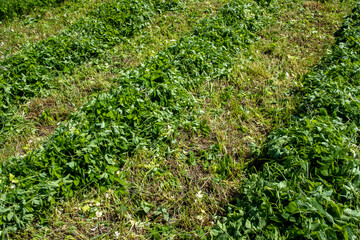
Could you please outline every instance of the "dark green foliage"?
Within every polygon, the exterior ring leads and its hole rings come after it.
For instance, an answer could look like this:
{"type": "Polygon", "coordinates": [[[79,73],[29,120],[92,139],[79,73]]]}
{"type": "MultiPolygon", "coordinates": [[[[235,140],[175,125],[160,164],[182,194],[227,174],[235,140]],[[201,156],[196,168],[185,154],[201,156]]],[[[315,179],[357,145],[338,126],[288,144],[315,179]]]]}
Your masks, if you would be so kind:
{"type": "MultiPolygon", "coordinates": [[[[254,39],[254,34],[263,24],[261,9],[254,2],[234,1],[225,6],[222,12],[215,17],[199,22],[192,35],[181,39],[177,43],[158,55],[136,70],[125,73],[123,77],[116,80],[119,87],[107,93],[100,94],[82,107],[80,111],[71,116],[67,124],[60,126],[44,146],[22,158],[13,158],[1,166],[0,171],[1,176],[0,183],[0,222],[2,226],[15,228],[23,226],[41,216],[52,205],[61,199],[68,199],[81,189],[98,188],[106,190],[106,186],[117,184],[121,192],[125,183],[120,170],[126,159],[140,149],[148,149],[164,155],[175,141],[179,129],[189,129],[195,131],[204,127],[196,118],[196,101],[189,90],[197,87],[206,81],[211,81],[226,76],[237,53],[254,39]],[[233,7],[241,15],[231,17],[225,12],[233,7]]],[[[94,26],[125,25],[116,17],[111,17],[106,23],[91,22],[94,26]]],[[[224,158],[219,166],[219,174],[227,174],[229,158],[224,158]]],[[[106,12],[119,10],[106,6],[98,11],[100,18],[108,19],[106,12]]],[[[96,44],[102,44],[105,40],[99,37],[96,44]]],[[[94,51],[83,54],[98,54],[95,48],[94,51]]],[[[106,26],[93,31],[106,30],[106,26]]],[[[91,39],[86,46],[93,46],[91,39]]],[[[137,7],[125,6],[129,10],[137,7]]],[[[138,25],[144,22],[136,20],[138,25]]],[[[60,63],[59,68],[66,69],[60,63]]]]}
{"type": "Polygon", "coordinates": [[[257,3],[262,6],[265,7],[269,6],[271,4],[272,0],[256,0],[257,3]]]}
{"type": "Polygon", "coordinates": [[[65,1],[63,0],[0,0],[0,21],[6,19],[11,19],[15,17],[27,14],[31,12],[35,8],[39,8],[52,6],[56,6],[65,1]]]}
{"type": "Polygon", "coordinates": [[[358,5],[346,19],[341,30],[336,33],[337,41],[331,52],[327,54],[319,65],[305,77],[302,91],[304,99],[299,112],[291,120],[288,127],[274,130],[269,136],[260,158],[263,163],[260,169],[249,169],[249,176],[241,187],[242,192],[234,205],[229,206],[229,214],[212,232],[213,237],[219,239],[358,239],[360,235],[360,167],[359,150],[360,106],[359,102],[360,24],[360,9],[358,5]]]}

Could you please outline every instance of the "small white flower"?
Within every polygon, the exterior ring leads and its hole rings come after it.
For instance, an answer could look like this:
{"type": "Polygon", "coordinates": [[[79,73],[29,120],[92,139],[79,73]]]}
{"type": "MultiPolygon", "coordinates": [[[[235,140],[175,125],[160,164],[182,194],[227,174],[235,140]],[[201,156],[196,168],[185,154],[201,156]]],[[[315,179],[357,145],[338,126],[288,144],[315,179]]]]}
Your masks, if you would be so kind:
{"type": "Polygon", "coordinates": [[[204,197],[203,196],[201,189],[196,195],[196,197],[200,199],[204,197]]]}
{"type": "Polygon", "coordinates": [[[98,218],[102,217],[103,213],[100,211],[96,211],[96,217],[98,218]]]}
{"type": "Polygon", "coordinates": [[[198,215],[196,218],[201,221],[203,221],[203,219],[204,219],[202,215],[198,215]]]}
{"type": "Polygon", "coordinates": [[[17,186],[14,184],[13,184],[9,187],[12,189],[13,189],[17,186]]]}
{"type": "Polygon", "coordinates": [[[57,215],[60,216],[62,215],[62,212],[58,209],[56,209],[57,215]]]}
{"type": "Polygon", "coordinates": [[[120,234],[117,230],[114,234],[116,239],[118,239],[120,235],[120,234]]]}

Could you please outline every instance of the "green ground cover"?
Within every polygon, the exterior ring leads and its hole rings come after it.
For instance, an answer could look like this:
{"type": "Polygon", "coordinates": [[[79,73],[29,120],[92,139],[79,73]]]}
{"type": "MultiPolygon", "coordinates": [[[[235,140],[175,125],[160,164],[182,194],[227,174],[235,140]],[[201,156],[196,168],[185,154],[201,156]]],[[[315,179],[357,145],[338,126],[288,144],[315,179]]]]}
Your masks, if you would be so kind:
{"type": "MultiPolygon", "coordinates": [[[[316,63],[333,42],[333,34],[343,21],[342,18],[354,2],[326,2],[294,0],[270,2],[232,1],[216,12],[223,3],[218,1],[187,1],[182,3],[182,8],[173,12],[157,15],[128,44],[116,44],[113,51],[106,51],[94,59],[103,67],[96,68],[90,63],[74,68],[72,73],[59,76],[59,82],[67,78],[81,82],[85,71],[97,80],[88,88],[101,87],[92,91],[95,95],[84,94],[77,98],[78,106],[85,105],[57,128],[43,146],[25,156],[8,159],[3,163],[1,185],[7,194],[2,194],[2,236],[20,239],[87,239],[91,238],[110,239],[151,239],[262,238],[288,238],[297,234],[310,238],[333,237],[332,227],[337,229],[336,237],[341,238],[350,232],[351,223],[356,227],[356,220],[349,220],[349,228],[328,224],[329,216],[310,213],[297,212],[287,206],[272,202],[261,195],[272,191],[269,187],[280,186],[278,172],[270,167],[272,176],[263,181],[271,181],[265,190],[253,197],[254,187],[248,183],[258,184],[249,175],[254,172],[263,177],[261,162],[276,154],[271,142],[262,149],[261,144],[273,126],[287,134],[284,126],[291,126],[292,116],[304,96],[296,93],[300,88],[305,96],[308,91],[307,106],[325,104],[311,95],[327,87],[304,91],[308,77],[301,78],[308,68],[316,63]],[[256,204],[280,211],[285,208],[290,211],[286,225],[276,224],[277,213],[269,220],[261,209],[251,218],[243,212],[246,196],[256,204]],[[306,225],[313,217],[321,220],[312,222],[313,235],[295,229],[306,225]],[[186,19],[176,25],[167,23],[182,17],[186,19]],[[195,24],[199,16],[207,16],[211,16],[195,24]],[[131,67],[129,71],[120,70],[125,66],[131,67]],[[216,217],[229,213],[227,218],[216,217]],[[192,34],[185,33],[192,27],[192,34]],[[301,215],[297,223],[292,221],[301,215]],[[150,36],[151,41],[143,41],[150,36]],[[248,190],[249,196],[243,195],[248,190]]],[[[54,116],[55,106],[49,106],[48,111],[33,122],[45,126],[62,120],[54,116]]],[[[42,98],[35,98],[19,106],[31,109],[33,105],[46,103],[42,98]]],[[[307,127],[298,124],[293,138],[307,127]]],[[[278,141],[276,130],[268,137],[278,143],[283,141],[278,141]]],[[[349,105],[345,99],[343,109],[353,107],[355,100],[349,105]]],[[[311,199],[306,206],[308,211],[316,203],[311,199]]],[[[57,99],[54,89],[50,89],[50,99],[57,99]]],[[[287,150],[291,148],[283,147],[280,151],[281,159],[287,150]]],[[[355,213],[340,207],[339,213],[355,213]]],[[[70,83],[62,91],[71,91],[70,83]]],[[[329,104],[330,109],[337,109],[334,104],[329,104]]],[[[318,107],[309,107],[301,113],[318,107]]],[[[31,141],[34,134],[25,140],[31,141]]],[[[316,132],[322,127],[316,125],[316,132]]],[[[294,187],[290,183],[284,187],[294,187]]]]}

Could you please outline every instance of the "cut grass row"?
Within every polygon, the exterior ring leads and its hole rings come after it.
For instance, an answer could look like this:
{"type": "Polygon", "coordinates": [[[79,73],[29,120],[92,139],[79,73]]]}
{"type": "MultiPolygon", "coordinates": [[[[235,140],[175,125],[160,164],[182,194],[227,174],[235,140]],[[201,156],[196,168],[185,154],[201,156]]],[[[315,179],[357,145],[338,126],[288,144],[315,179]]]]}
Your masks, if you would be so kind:
{"type": "Polygon", "coordinates": [[[287,127],[275,129],[269,136],[265,145],[256,162],[254,167],[248,170],[248,178],[243,181],[237,201],[228,206],[230,210],[228,216],[218,223],[212,234],[217,239],[357,239],[360,234],[359,230],[360,222],[360,210],[359,140],[358,136],[359,122],[359,88],[360,14],[360,7],[358,3],[346,20],[342,27],[336,34],[336,43],[315,68],[305,76],[301,89],[302,102],[298,110],[289,122],[287,127]]]}
{"type": "MultiPolygon", "coordinates": [[[[201,159],[198,158],[198,150],[206,148],[207,144],[200,146],[205,139],[198,139],[195,135],[194,144],[190,145],[186,142],[186,151],[194,151],[187,159],[182,157],[182,151],[176,153],[176,158],[160,159],[151,155],[146,155],[128,159],[125,168],[129,186],[130,196],[114,196],[110,191],[102,194],[81,192],[81,197],[61,205],[49,215],[51,229],[44,227],[26,231],[32,233],[32,238],[46,239],[51,238],[63,239],[72,236],[85,239],[90,236],[119,236],[125,239],[154,236],[197,236],[195,235],[184,235],[184,231],[192,231],[203,226],[209,226],[214,214],[221,209],[221,203],[227,195],[230,200],[229,185],[235,185],[230,189],[236,189],[239,184],[231,179],[220,182],[215,181],[212,174],[201,171],[204,160],[208,161],[217,157],[218,149],[212,148],[215,155],[210,152],[202,155],[201,159]],[[164,222],[159,212],[167,213],[172,226],[168,226],[169,222],[164,222]],[[146,213],[141,214],[141,209],[145,209],[146,213]],[[103,213],[103,217],[98,217],[98,213],[103,213]],[[179,200],[174,203],[173,198],[179,200]]],[[[334,29],[334,25],[338,25],[338,13],[344,11],[343,6],[331,3],[321,4],[314,2],[306,2],[301,1],[285,10],[286,14],[277,11],[280,28],[274,29],[270,28],[261,34],[267,41],[262,40],[253,47],[240,55],[230,79],[230,84],[236,86],[232,89],[221,86],[229,84],[227,78],[217,82],[209,82],[209,90],[212,103],[217,108],[209,111],[210,119],[224,128],[214,127],[217,136],[213,143],[218,141],[223,151],[231,152],[231,136],[226,133],[224,122],[232,123],[237,113],[233,108],[236,101],[241,101],[243,109],[240,116],[241,134],[249,135],[254,138],[252,131],[258,126],[249,126],[249,118],[256,118],[264,114],[253,107],[260,103],[258,99],[262,93],[276,92],[280,81],[294,81],[294,73],[291,68],[300,73],[304,66],[299,67],[294,59],[300,59],[305,66],[311,64],[319,53],[317,48],[329,38],[318,25],[310,24],[313,15],[319,16],[319,12],[323,14],[319,21],[321,25],[329,23],[324,29],[334,29]],[[314,49],[305,42],[307,33],[311,38],[314,49]],[[295,42],[296,48],[290,47],[292,38],[305,40],[295,42]],[[273,61],[269,65],[279,66],[274,68],[266,67],[269,60],[273,61]],[[305,15],[297,15],[294,7],[305,15]],[[234,94],[234,98],[227,99],[228,94],[234,94]],[[320,32],[313,35],[313,27],[320,32]],[[276,47],[272,47],[272,42],[276,43],[276,47]],[[260,67],[254,63],[261,62],[260,67]],[[284,72],[290,72],[289,77],[284,72]],[[293,22],[300,23],[292,26],[293,22]],[[319,38],[317,42],[313,37],[319,38]],[[229,115],[229,110],[234,112],[229,115]],[[305,27],[303,20],[307,23],[305,27]],[[271,83],[276,84],[275,88],[271,83]],[[261,80],[263,85],[259,85],[261,80]]],[[[267,95],[269,104],[275,95],[267,95]]],[[[239,145],[240,150],[248,145],[239,145]]],[[[266,127],[269,123],[261,122],[266,127]]],[[[239,157],[238,152],[233,156],[239,157]]],[[[272,104],[267,107],[273,109],[272,104]]],[[[257,106],[262,109],[262,104],[257,106]]],[[[233,172],[239,171],[233,168],[233,172]]]]}
{"type": "MultiPolygon", "coordinates": [[[[305,72],[324,52],[323,45],[332,41],[332,34],[342,21],[341,17],[348,11],[349,3],[305,1],[275,2],[273,4],[274,9],[270,15],[275,15],[271,25],[259,33],[262,39],[240,53],[228,77],[202,84],[200,93],[196,90],[194,94],[200,98],[197,103],[205,114],[201,116],[211,126],[209,135],[180,133],[180,142],[170,157],[163,157],[154,150],[144,149],[127,160],[122,169],[127,181],[127,195],[116,196],[114,192],[119,189],[115,186],[102,194],[98,189],[79,191],[75,197],[54,207],[45,218],[49,225],[44,226],[34,225],[15,235],[17,239],[31,238],[40,239],[88,239],[92,237],[117,239],[162,238],[198,238],[208,236],[207,230],[213,225],[214,216],[222,214],[224,204],[231,200],[234,193],[241,185],[243,170],[242,166],[248,157],[250,140],[256,143],[264,138],[263,131],[271,128],[271,124],[280,124],[288,118],[287,108],[293,109],[289,89],[296,85],[297,75],[305,72]],[[220,180],[217,172],[217,161],[221,160],[221,155],[227,153],[232,156],[233,167],[228,178],[220,180]]],[[[119,66],[113,62],[109,62],[110,65],[119,66]]],[[[139,54],[144,55],[145,48],[139,54]]],[[[175,36],[167,39],[177,39],[175,36]]]]}
{"type": "Polygon", "coordinates": [[[101,94],[83,106],[79,112],[71,116],[68,123],[60,126],[44,146],[21,159],[12,159],[4,164],[1,169],[3,177],[1,184],[4,201],[0,204],[3,224],[14,227],[21,226],[43,215],[43,212],[60,199],[67,199],[73,196],[75,191],[94,187],[105,190],[111,185],[115,184],[119,186],[116,194],[123,195],[125,182],[121,168],[129,156],[142,149],[154,149],[161,155],[171,154],[171,147],[180,129],[206,131],[206,125],[196,120],[195,99],[189,91],[197,87],[205,81],[209,81],[226,76],[234,56],[244,47],[254,39],[254,35],[264,24],[261,8],[254,2],[233,1],[223,7],[216,17],[205,19],[196,26],[191,36],[181,39],[178,43],[159,54],[143,66],[126,74],[117,80],[119,87],[107,93],[101,94]]]}

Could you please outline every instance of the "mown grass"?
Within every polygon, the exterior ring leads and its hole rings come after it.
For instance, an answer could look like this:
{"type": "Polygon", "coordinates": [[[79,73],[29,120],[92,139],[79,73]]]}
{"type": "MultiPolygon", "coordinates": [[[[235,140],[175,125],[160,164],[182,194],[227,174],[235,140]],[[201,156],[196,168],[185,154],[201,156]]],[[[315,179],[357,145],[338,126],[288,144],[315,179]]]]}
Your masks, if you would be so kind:
{"type": "MultiPolygon", "coordinates": [[[[152,21],[150,25],[143,30],[140,35],[128,39],[90,62],[83,65],[76,69],[73,74],[65,74],[58,77],[58,87],[50,92],[47,97],[35,98],[20,106],[17,112],[12,118],[13,120],[12,131],[7,131],[7,140],[0,150],[0,162],[16,154],[23,155],[27,152],[39,146],[53,131],[60,122],[66,120],[68,115],[75,111],[94,94],[107,90],[112,87],[116,87],[116,84],[112,80],[128,69],[134,69],[141,63],[155,55],[159,51],[171,45],[175,41],[188,32],[189,32],[193,24],[201,18],[212,14],[220,8],[222,1],[207,1],[199,2],[194,0],[184,2],[181,10],[175,12],[165,13],[155,17],[152,21]]],[[[89,11],[95,7],[86,9],[89,11]]]]}
{"type": "Polygon", "coordinates": [[[237,67],[233,68],[226,79],[206,85],[199,91],[195,92],[199,101],[203,119],[207,121],[210,130],[207,136],[184,132],[181,141],[169,158],[163,158],[150,151],[143,151],[127,161],[122,170],[127,180],[128,195],[117,197],[112,189],[102,194],[95,190],[91,192],[79,192],[76,198],[59,206],[48,217],[49,227],[32,227],[15,237],[19,238],[58,239],[86,239],[91,237],[128,239],[151,238],[199,238],[208,236],[207,231],[214,223],[216,215],[221,215],[226,205],[237,192],[241,182],[244,167],[252,160],[251,154],[264,139],[272,127],[284,124],[297,106],[299,101],[293,93],[301,83],[301,76],[306,73],[310,66],[314,65],[333,42],[333,34],[342,23],[342,17],[351,9],[351,2],[342,3],[338,1],[322,3],[315,1],[290,1],[286,2],[274,2],[278,8],[273,10],[275,15],[270,28],[266,29],[260,34],[261,39],[239,56],[237,67]],[[225,179],[217,174],[217,166],[209,164],[209,160],[223,157],[228,153],[232,162],[230,172],[225,179]]]}

